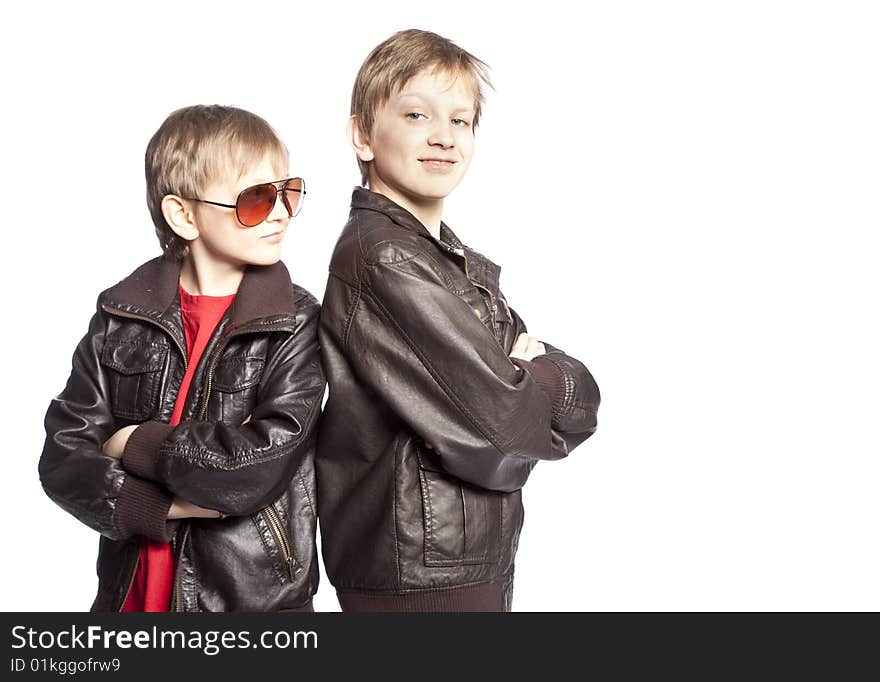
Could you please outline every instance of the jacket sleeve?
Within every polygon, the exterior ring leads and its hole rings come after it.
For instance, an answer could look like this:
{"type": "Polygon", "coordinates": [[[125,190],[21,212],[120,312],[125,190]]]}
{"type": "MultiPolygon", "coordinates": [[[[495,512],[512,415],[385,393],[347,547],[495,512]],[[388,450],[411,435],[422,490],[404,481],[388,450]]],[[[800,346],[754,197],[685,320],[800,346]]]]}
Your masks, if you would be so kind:
{"type": "Polygon", "coordinates": [[[395,254],[389,259],[379,258],[363,267],[358,301],[346,332],[347,357],[359,375],[376,390],[413,431],[433,447],[446,471],[463,480],[491,490],[512,491],[522,487],[536,461],[559,459],[569,454],[565,440],[552,427],[551,402],[529,373],[518,369],[492,334],[475,315],[467,303],[448,289],[428,253],[395,254]]]}
{"type": "Polygon", "coordinates": [[[318,303],[310,297],[298,300],[295,332],[278,336],[267,356],[255,406],[249,421],[239,426],[216,421],[190,421],[174,426],[154,421],[144,423],[133,432],[125,448],[122,460],[125,470],[164,485],[175,494],[198,505],[230,515],[251,514],[274,502],[291,480],[312,443],[325,385],[317,337],[318,303]]]}
{"type": "MultiPolygon", "coordinates": [[[[535,357],[530,361],[513,358],[514,364],[526,371],[536,380],[551,401],[553,414],[552,427],[563,435],[570,451],[595,432],[597,425],[597,412],[600,401],[600,393],[594,378],[583,363],[550,344],[543,341],[547,353],[535,357]]],[[[526,325],[516,311],[510,309],[514,325],[514,339],[527,330],[526,325]]]]}
{"type": "Polygon", "coordinates": [[[107,373],[100,361],[106,330],[106,318],[99,312],[93,316],[87,333],[77,346],[72,361],[72,371],[65,388],[51,403],[45,418],[46,438],[39,464],[39,473],[42,486],[49,497],[65,510],[90,527],[111,539],[118,540],[138,534],[157,540],[167,540],[169,534],[165,519],[172,500],[167,490],[154,483],[126,473],[118,460],[103,454],[102,445],[118,428],[111,411],[107,373]]]}

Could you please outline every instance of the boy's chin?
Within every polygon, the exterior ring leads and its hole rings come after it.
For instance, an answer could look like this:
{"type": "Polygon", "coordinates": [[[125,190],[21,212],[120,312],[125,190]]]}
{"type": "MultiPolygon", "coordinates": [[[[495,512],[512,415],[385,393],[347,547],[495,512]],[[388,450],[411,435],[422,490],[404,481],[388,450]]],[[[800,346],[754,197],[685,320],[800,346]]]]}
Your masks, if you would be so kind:
{"type": "Polygon", "coordinates": [[[246,258],[242,259],[243,264],[246,266],[268,266],[277,263],[281,258],[281,253],[279,249],[270,253],[256,254],[251,254],[246,258]]]}
{"type": "Polygon", "coordinates": [[[279,262],[281,258],[280,254],[273,257],[259,258],[251,259],[247,261],[247,265],[252,266],[269,266],[279,262]]]}
{"type": "Polygon", "coordinates": [[[417,203],[422,204],[429,202],[441,202],[451,194],[456,185],[449,187],[424,187],[412,188],[408,194],[409,198],[417,203]]]}
{"type": "MultiPolygon", "coordinates": [[[[460,178],[453,182],[440,183],[434,182],[388,184],[388,188],[392,191],[390,198],[395,199],[395,194],[417,204],[423,204],[431,202],[441,202],[449,196],[459,183],[460,178]]],[[[377,184],[369,183],[369,188],[380,193],[387,193],[378,188],[377,184]]],[[[383,187],[380,183],[378,187],[383,187]]]]}
{"type": "Polygon", "coordinates": [[[460,182],[460,178],[457,178],[454,182],[438,183],[430,185],[424,189],[424,194],[426,198],[437,200],[442,200],[448,197],[453,192],[460,182]]]}

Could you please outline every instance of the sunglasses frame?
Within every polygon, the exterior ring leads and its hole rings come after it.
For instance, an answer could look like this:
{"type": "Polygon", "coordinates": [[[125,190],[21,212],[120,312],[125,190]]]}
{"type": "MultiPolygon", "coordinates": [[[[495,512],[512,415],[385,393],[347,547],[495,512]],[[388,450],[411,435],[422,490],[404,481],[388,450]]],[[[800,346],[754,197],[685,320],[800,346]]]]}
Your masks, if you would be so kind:
{"type": "Polygon", "coordinates": [[[238,194],[235,204],[230,204],[206,200],[198,198],[180,197],[186,200],[199,202],[222,207],[235,209],[237,219],[239,223],[244,229],[248,229],[257,226],[269,216],[274,208],[274,203],[272,208],[261,221],[252,225],[245,224],[240,215],[239,210],[239,202],[245,193],[256,188],[266,186],[272,186],[276,193],[275,203],[277,203],[278,195],[287,190],[290,182],[294,180],[298,180],[302,183],[300,189],[291,188],[291,191],[301,192],[301,197],[295,212],[291,212],[288,203],[283,199],[281,200],[291,219],[298,215],[304,202],[302,200],[306,193],[305,182],[302,177],[291,177],[286,179],[261,183],[245,188],[238,194]],[[277,186],[281,183],[280,187],[277,186]]]}

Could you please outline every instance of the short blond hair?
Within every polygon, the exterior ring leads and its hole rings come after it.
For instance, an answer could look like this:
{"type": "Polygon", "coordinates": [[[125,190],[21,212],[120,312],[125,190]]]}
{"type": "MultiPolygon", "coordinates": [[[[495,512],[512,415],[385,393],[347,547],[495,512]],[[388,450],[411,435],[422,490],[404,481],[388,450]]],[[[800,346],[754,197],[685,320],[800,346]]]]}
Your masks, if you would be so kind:
{"type": "MultiPolygon", "coordinates": [[[[473,129],[477,127],[484,98],[482,84],[492,87],[488,74],[489,68],[487,64],[447,39],[432,32],[415,29],[408,29],[394,34],[372,50],[360,68],[352,92],[350,114],[358,118],[358,124],[363,135],[369,140],[377,109],[386,102],[396,90],[402,89],[411,79],[426,68],[448,73],[455,77],[464,76],[470,80],[474,93],[474,109],[473,129]]],[[[363,185],[367,184],[369,177],[369,163],[358,159],[363,185]]]]}
{"type": "Polygon", "coordinates": [[[187,243],[176,234],[167,223],[162,212],[162,201],[165,196],[171,194],[189,198],[202,198],[199,193],[215,178],[230,172],[243,175],[269,157],[286,168],[288,161],[288,150],[272,127],[262,118],[252,113],[235,107],[216,105],[197,105],[178,109],[168,116],[149,142],[145,156],[147,202],[159,241],[166,256],[179,260],[185,256],[188,250],[187,243]]]}

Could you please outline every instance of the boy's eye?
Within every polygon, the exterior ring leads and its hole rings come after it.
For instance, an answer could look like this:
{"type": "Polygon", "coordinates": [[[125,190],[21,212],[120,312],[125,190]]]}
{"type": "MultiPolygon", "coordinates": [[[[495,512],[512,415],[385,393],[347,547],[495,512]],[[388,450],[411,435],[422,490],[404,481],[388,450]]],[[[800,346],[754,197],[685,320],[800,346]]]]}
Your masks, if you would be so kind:
{"type": "Polygon", "coordinates": [[[457,126],[461,126],[465,127],[470,125],[469,121],[459,118],[454,118],[453,120],[452,118],[452,123],[457,126]]]}
{"type": "Polygon", "coordinates": [[[418,120],[420,116],[421,117],[424,117],[424,115],[420,113],[416,112],[411,112],[406,115],[408,119],[414,120],[418,120]]]}

